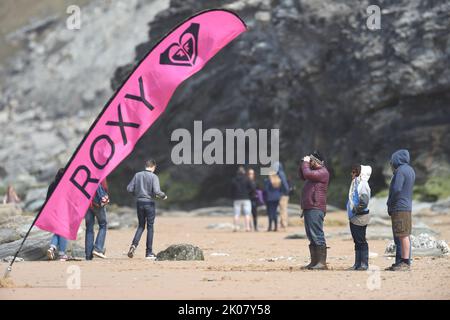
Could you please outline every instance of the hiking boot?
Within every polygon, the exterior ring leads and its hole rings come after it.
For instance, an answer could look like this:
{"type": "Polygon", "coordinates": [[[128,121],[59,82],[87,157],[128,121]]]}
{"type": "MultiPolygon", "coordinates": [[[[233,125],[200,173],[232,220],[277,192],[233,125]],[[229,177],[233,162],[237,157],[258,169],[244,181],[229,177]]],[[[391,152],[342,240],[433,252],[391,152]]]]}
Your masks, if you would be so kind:
{"type": "Polygon", "coordinates": [[[131,245],[127,255],[128,255],[129,258],[133,258],[134,256],[134,252],[135,254],[136,247],[135,245],[131,245]]]}
{"type": "Polygon", "coordinates": [[[56,253],[56,248],[52,246],[47,250],[46,256],[47,255],[48,260],[55,260],[56,256],[55,251],[56,253]]]}
{"type": "Polygon", "coordinates": [[[102,252],[95,250],[93,250],[92,254],[97,257],[104,259],[108,258],[106,256],[103,252],[102,252]]]}
{"type": "Polygon", "coordinates": [[[362,271],[368,270],[369,266],[368,264],[369,256],[369,251],[367,250],[361,250],[360,253],[360,264],[358,268],[355,270],[362,271]]]}
{"type": "Polygon", "coordinates": [[[317,255],[317,251],[315,246],[311,244],[309,245],[310,257],[311,262],[307,265],[300,268],[303,270],[308,269],[313,266],[317,264],[318,260],[317,255]]]}
{"type": "Polygon", "coordinates": [[[361,251],[359,250],[355,250],[355,262],[353,266],[347,269],[347,270],[351,271],[353,270],[357,270],[361,265],[361,251]]]}
{"type": "Polygon", "coordinates": [[[409,271],[410,269],[410,265],[402,261],[403,262],[397,263],[399,264],[395,264],[386,270],[390,271],[409,271]]]}
{"type": "Polygon", "coordinates": [[[307,269],[312,270],[328,270],[326,262],[327,256],[327,247],[325,246],[316,246],[316,249],[317,263],[309,268],[307,269]]]}

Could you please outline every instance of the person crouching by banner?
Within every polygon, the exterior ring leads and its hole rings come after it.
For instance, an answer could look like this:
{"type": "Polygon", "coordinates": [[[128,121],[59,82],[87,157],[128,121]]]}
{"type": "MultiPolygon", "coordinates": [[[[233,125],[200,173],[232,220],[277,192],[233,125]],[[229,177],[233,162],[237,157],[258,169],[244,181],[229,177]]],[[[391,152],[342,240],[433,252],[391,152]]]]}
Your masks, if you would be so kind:
{"type": "Polygon", "coordinates": [[[302,215],[304,217],[305,231],[310,242],[309,247],[311,262],[306,266],[301,269],[318,270],[326,270],[327,249],[323,226],[324,218],[326,214],[327,194],[329,179],[329,173],[324,164],[324,160],[318,152],[315,152],[309,156],[305,156],[299,168],[299,174],[300,178],[306,181],[303,188],[301,201],[302,215]]]}
{"type": "Polygon", "coordinates": [[[154,223],[156,212],[155,198],[157,197],[166,200],[168,196],[160,190],[160,185],[158,176],[154,172],[156,169],[156,161],[152,159],[145,162],[145,170],[135,174],[133,178],[127,187],[127,191],[135,196],[137,203],[138,228],[137,229],[128,253],[128,258],[133,258],[134,254],[146,225],[147,225],[146,258],[146,259],[155,261],[156,257],[153,251],[153,245],[154,223]]]}
{"type": "Polygon", "coordinates": [[[368,182],[372,173],[372,169],[370,166],[358,165],[353,165],[351,173],[352,177],[352,181],[350,186],[347,207],[347,211],[350,222],[350,230],[354,242],[355,254],[355,264],[348,270],[367,270],[368,268],[369,250],[366,238],[366,230],[370,219],[368,206],[371,195],[371,190],[368,182]]]}
{"type": "Polygon", "coordinates": [[[107,229],[107,212],[106,207],[109,203],[108,188],[106,179],[101,182],[92,201],[85,217],[86,230],[85,239],[85,250],[86,260],[92,260],[94,256],[104,259],[106,258],[106,254],[105,244],[107,229]],[[99,226],[98,233],[96,239],[94,231],[95,220],[96,218],[99,226]],[[93,242],[95,237],[95,243],[93,242]]]}
{"type": "MultiPolygon", "coordinates": [[[[56,260],[57,258],[61,261],[65,261],[69,259],[66,253],[66,251],[68,240],[61,236],[54,234],[52,237],[50,246],[46,254],[49,260],[56,260]]],[[[64,173],[64,169],[60,168],[57,173],[53,181],[48,188],[46,198],[48,199],[51,194],[56,187],[59,181],[62,177],[64,173]]]]}

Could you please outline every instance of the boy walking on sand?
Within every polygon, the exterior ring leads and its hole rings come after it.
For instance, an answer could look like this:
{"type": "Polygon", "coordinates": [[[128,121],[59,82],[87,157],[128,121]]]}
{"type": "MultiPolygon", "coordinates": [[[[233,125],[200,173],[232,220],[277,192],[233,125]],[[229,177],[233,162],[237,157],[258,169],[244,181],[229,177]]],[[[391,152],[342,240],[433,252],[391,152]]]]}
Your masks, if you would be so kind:
{"type": "Polygon", "coordinates": [[[153,229],[156,212],[156,206],[154,201],[156,197],[161,198],[164,200],[167,199],[167,195],[160,190],[159,178],[154,172],[156,168],[156,161],[152,159],[145,162],[145,170],[137,173],[135,175],[127,187],[127,191],[133,194],[136,197],[137,205],[138,227],[128,253],[128,258],[133,258],[134,254],[146,225],[147,225],[146,258],[150,260],[155,260],[156,258],[152,250],[153,238],[153,229]]]}

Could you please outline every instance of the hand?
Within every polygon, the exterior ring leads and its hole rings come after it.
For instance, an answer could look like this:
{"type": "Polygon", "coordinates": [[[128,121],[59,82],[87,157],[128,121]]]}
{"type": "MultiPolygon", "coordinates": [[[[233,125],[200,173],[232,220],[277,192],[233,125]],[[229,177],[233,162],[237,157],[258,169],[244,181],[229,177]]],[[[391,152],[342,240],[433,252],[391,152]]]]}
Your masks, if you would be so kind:
{"type": "Polygon", "coordinates": [[[310,162],[310,156],[305,156],[303,159],[303,161],[308,162],[310,162]]]}

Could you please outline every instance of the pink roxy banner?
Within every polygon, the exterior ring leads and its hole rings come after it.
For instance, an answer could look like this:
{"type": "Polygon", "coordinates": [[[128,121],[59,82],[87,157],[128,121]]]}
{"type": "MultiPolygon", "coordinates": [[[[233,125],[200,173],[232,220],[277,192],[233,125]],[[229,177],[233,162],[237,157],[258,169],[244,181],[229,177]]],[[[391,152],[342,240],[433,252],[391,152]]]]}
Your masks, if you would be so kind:
{"type": "Polygon", "coordinates": [[[213,9],[198,14],[189,18],[174,29],[152,48],[105,106],[76,150],[67,166],[64,174],[57,186],[40,211],[35,226],[72,240],[76,239],[78,228],[87,211],[99,184],[103,180],[129,155],[140,138],[163,112],[177,87],[186,79],[197,72],[220,50],[235,38],[246,30],[246,25],[236,14],[225,10],[213,9]]]}

